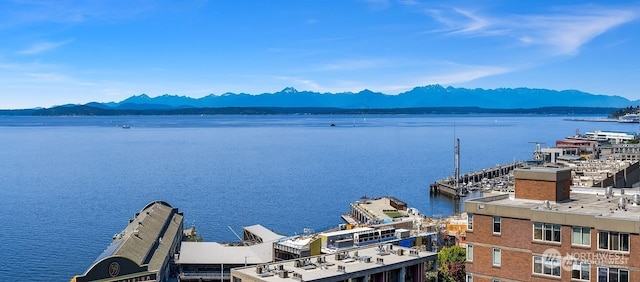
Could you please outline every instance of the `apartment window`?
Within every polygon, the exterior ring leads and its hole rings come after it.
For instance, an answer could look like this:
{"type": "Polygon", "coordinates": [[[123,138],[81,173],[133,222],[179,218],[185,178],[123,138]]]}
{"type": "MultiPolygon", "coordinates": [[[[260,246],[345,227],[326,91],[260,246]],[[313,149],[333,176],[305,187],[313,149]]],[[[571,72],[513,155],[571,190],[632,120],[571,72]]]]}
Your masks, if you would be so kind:
{"type": "Polygon", "coordinates": [[[577,245],[591,246],[590,232],[591,228],[589,227],[576,227],[574,226],[572,230],[572,244],[577,245]]]}
{"type": "Polygon", "coordinates": [[[611,268],[599,267],[598,270],[598,282],[628,282],[629,280],[629,271],[623,269],[611,268]]]}
{"type": "Polygon", "coordinates": [[[572,265],[572,269],[571,276],[572,274],[572,279],[577,280],[581,280],[590,281],[590,265],[591,264],[578,261],[573,261],[572,265]]]}
{"type": "Polygon", "coordinates": [[[497,248],[493,248],[493,266],[500,266],[501,264],[501,249],[497,248]]]}
{"type": "Polygon", "coordinates": [[[561,258],[548,257],[538,256],[533,256],[533,274],[540,274],[560,277],[561,258]]]}
{"type": "Polygon", "coordinates": [[[533,239],[536,240],[546,241],[553,242],[560,242],[561,238],[561,225],[550,224],[544,223],[534,223],[534,228],[533,239]]]}
{"type": "Polygon", "coordinates": [[[467,274],[466,279],[467,282],[473,282],[473,276],[469,274],[467,274]]]}
{"type": "Polygon", "coordinates": [[[473,214],[468,214],[468,219],[467,230],[471,230],[472,232],[473,228],[473,214]]]}
{"type": "Polygon", "coordinates": [[[473,262],[473,245],[469,244],[467,244],[466,256],[466,260],[471,262],[472,260],[473,262]]]}
{"type": "Polygon", "coordinates": [[[496,217],[498,216],[494,217],[493,218],[493,233],[498,234],[502,233],[501,232],[501,217],[496,217]]]}
{"type": "Polygon", "coordinates": [[[620,251],[629,252],[629,234],[627,233],[612,232],[606,231],[600,231],[598,234],[598,248],[604,250],[620,251]]]}

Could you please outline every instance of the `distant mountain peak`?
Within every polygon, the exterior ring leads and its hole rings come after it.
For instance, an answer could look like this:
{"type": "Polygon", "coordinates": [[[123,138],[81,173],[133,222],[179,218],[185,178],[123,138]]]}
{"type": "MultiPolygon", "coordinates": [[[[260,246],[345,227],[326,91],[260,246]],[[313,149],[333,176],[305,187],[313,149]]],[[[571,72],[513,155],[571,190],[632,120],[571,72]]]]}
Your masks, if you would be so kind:
{"type": "Polygon", "coordinates": [[[298,93],[300,92],[296,89],[292,87],[287,87],[280,91],[282,93],[286,93],[293,94],[298,93]]]}
{"type": "Polygon", "coordinates": [[[498,109],[553,107],[625,107],[637,103],[618,96],[595,95],[574,90],[559,91],[544,89],[512,88],[485,89],[479,88],[473,89],[459,88],[435,84],[416,87],[409,91],[392,95],[365,89],[356,93],[351,92],[335,93],[321,93],[310,91],[299,91],[291,86],[274,93],[253,94],[237,93],[225,93],[221,95],[209,95],[205,97],[196,99],[183,96],[165,94],[151,99],[147,94],[142,94],[128,98],[121,102],[115,103],[106,103],[103,107],[123,109],[160,109],[238,107],[325,107],[354,109],[359,108],[404,108],[427,107],[474,107],[498,109]]]}

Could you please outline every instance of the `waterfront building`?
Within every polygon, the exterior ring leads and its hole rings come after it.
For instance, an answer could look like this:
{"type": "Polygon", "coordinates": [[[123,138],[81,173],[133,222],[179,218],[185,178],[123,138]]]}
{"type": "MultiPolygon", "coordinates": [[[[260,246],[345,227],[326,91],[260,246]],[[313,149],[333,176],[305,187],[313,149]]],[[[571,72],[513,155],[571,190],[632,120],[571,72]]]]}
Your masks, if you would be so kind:
{"type": "Polygon", "coordinates": [[[235,268],[231,270],[231,278],[233,282],[284,281],[346,281],[355,282],[384,281],[413,282],[424,281],[427,262],[433,262],[438,258],[436,253],[407,248],[389,244],[385,244],[339,252],[334,254],[318,256],[247,267],[235,268]]]}
{"type": "Polygon", "coordinates": [[[622,144],[614,144],[611,146],[612,154],[611,152],[613,160],[618,160],[636,162],[640,161],[640,144],[628,144],[624,143],[622,144]]]}
{"type": "Polygon", "coordinates": [[[175,261],[177,268],[177,274],[179,281],[230,281],[231,268],[241,267],[271,262],[274,256],[273,249],[273,243],[285,237],[259,225],[254,225],[243,228],[243,237],[241,242],[228,243],[208,242],[183,242],[179,252],[176,256],[175,261]]]}
{"type": "Polygon", "coordinates": [[[371,224],[377,224],[388,223],[399,220],[410,212],[405,203],[393,197],[381,197],[383,198],[369,199],[365,198],[360,201],[357,201],[350,204],[350,212],[349,216],[354,220],[352,221],[346,220],[349,222],[353,222],[362,224],[366,223],[371,224]]]}
{"type": "Polygon", "coordinates": [[[573,151],[577,152],[577,155],[583,156],[587,156],[590,158],[597,158],[598,141],[593,140],[573,139],[565,139],[556,141],[555,147],[573,151]]]}
{"type": "Polygon", "coordinates": [[[183,231],[183,214],[167,203],[162,201],[155,201],[147,205],[130,220],[126,228],[121,232],[113,236],[112,242],[105,250],[91,265],[84,274],[73,277],[71,282],[100,281],[168,281],[170,274],[170,266],[172,258],[180,247],[183,231]]]}
{"type": "Polygon", "coordinates": [[[319,255],[321,254],[321,242],[322,244],[321,236],[317,235],[313,235],[303,236],[299,235],[294,237],[285,238],[273,243],[273,261],[278,261],[295,259],[319,255]]]}
{"type": "Polygon", "coordinates": [[[516,169],[514,173],[515,179],[515,193],[484,197],[465,201],[465,208],[468,214],[466,281],[614,281],[619,282],[640,281],[640,196],[636,189],[588,188],[571,187],[571,169],[547,168],[516,169]]]}
{"type": "Polygon", "coordinates": [[[541,147],[540,152],[543,163],[548,163],[555,164],[562,161],[564,156],[579,156],[579,150],[576,148],[571,148],[563,147],[565,148],[552,147],[542,148],[541,147]]]}
{"type": "Polygon", "coordinates": [[[604,131],[596,130],[594,131],[585,133],[586,137],[593,140],[605,140],[612,144],[617,144],[632,140],[636,138],[636,135],[631,133],[612,131],[604,131]]]}
{"type": "Polygon", "coordinates": [[[454,244],[462,247],[466,247],[466,232],[468,225],[468,216],[466,212],[465,212],[458,215],[454,215],[450,217],[446,220],[446,229],[448,237],[452,239],[454,244]]]}

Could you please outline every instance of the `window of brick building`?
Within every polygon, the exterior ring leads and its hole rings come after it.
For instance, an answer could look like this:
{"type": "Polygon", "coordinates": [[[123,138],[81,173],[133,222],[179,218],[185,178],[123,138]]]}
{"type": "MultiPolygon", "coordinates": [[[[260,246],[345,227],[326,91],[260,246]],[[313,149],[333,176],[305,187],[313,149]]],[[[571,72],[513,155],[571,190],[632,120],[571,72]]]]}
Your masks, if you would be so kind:
{"type": "Polygon", "coordinates": [[[574,226],[572,230],[572,244],[577,245],[591,246],[591,241],[590,234],[591,228],[589,227],[576,227],[574,226]]]}
{"type": "Polygon", "coordinates": [[[472,231],[473,229],[473,214],[468,214],[468,219],[467,230],[472,231]]]}
{"type": "Polygon", "coordinates": [[[493,248],[493,263],[492,261],[493,266],[500,266],[501,264],[501,249],[497,248],[493,248]]]}
{"type": "Polygon", "coordinates": [[[598,249],[607,250],[618,251],[629,252],[629,234],[627,233],[612,232],[606,231],[598,231],[598,249]]]}
{"type": "Polygon", "coordinates": [[[498,234],[502,233],[501,232],[501,217],[494,216],[493,219],[493,233],[498,234]]]}
{"type": "Polygon", "coordinates": [[[615,268],[598,267],[598,282],[628,282],[629,280],[629,271],[627,270],[615,268]]]}
{"type": "Polygon", "coordinates": [[[577,280],[581,280],[590,281],[590,264],[588,263],[577,261],[573,261],[572,264],[572,279],[577,280]]]}
{"type": "Polygon", "coordinates": [[[560,258],[552,257],[537,256],[533,256],[533,273],[560,277],[561,260],[560,258]]]}
{"type": "Polygon", "coordinates": [[[469,261],[473,261],[473,245],[469,244],[467,244],[466,256],[466,260],[469,261]]]}
{"type": "Polygon", "coordinates": [[[534,223],[534,228],[533,239],[536,240],[546,241],[553,242],[561,242],[561,225],[550,224],[546,223],[534,223]]]}

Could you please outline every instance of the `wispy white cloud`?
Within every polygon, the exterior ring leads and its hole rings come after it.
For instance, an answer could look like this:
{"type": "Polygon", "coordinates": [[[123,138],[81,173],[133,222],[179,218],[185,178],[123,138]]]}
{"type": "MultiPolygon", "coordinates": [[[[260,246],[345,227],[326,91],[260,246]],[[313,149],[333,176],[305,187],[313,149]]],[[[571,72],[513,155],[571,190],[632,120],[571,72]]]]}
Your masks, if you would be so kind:
{"type": "Polygon", "coordinates": [[[458,33],[469,33],[483,31],[490,27],[492,24],[488,19],[475,14],[473,12],[457,8],[455,8],[454,11],[463,17],[463,20],[459,21],[457,25],[455,25],[454,29],[451,33],[453,34],[458,33]]]}
{"type": "Polygon", "coordinates": [[[439,9],[426,9],[422,11],[441,24],[443,28],[433,30],[429,33],[444,33],[448,35],[463,36],[501,36],[513,38],[525,46],[538,46],[550,48],[553,55],[574,55],[579,51],[580,47],[597,37],[618,26],[638,19],[638,9],[621,9],[589,6],[591,7],[565,7],[549,14],[527,15],[488,15],[461,8],[439,9]]]}
{"type": "Polygon", "coordinates": [[[521,42],[528,45],[533,45],[550,46],[554,48],[556,55],[574,55],[579,51],[580,47],[597,37],[614,28],[623,24],[636,20],[638,17],[638,13],[631,10],[619,10],[615,9],[605,10],[598,9],[593,11],[578,11],[578,13],[571,15],[558,15],[528,16],[520,18],[519,23],[512,25],[521,31],[524,35],[518,38],[521,42]]]}
{"type": "Polygon", "coordinates": [[[24,49],[17,52],[17,54],[26,55],[32,55],[42,53],[59,47],[69,43],[73,41],[71,40],[64,40],[66,41],[50,42],[39,42],[32,45],[24,49]]]}
{"type": "Polygon", "coordinates": [[[475,80],[486,77],[498,75],[506,73],[513,71],[512,69],[506,67],[492,66],[466,66],[462,68],[462,69],[425,77],[421,79],[420,83],[415,85],[440,84],[454,84],[467,82],[475,80]]]}

